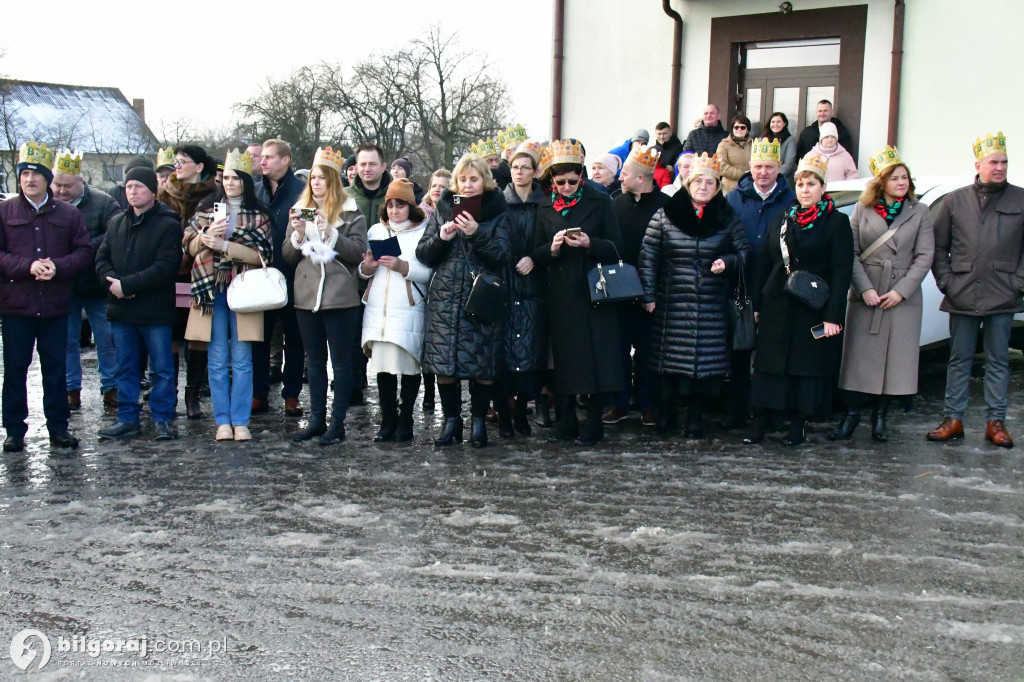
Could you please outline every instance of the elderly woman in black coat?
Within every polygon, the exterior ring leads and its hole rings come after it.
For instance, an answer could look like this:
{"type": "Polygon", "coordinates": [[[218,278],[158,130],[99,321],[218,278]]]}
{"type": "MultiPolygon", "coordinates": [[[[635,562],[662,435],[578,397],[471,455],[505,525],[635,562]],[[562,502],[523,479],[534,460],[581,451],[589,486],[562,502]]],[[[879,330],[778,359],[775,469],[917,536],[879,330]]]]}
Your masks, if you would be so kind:
{"type": "Polygon", "coordinates": [[[790,418],[790,426],[782,444],[792,447],[805,442],[806,421],[828,419],[832,404],[832,389],[839,371],[843,343],[841,334],[852,275],[854,252],[853,238],[849,218],[835,209],[833,201],[825,191],[828,161],[825,157],[809,155],[800,161],[795,174],[796,202],[772,221],[763,249],[758,256],[752,300],[758,322],[757,345],[750,402],[758,413],[753,429],[744,439],[744,443],[758,443],[764,438],[769,420],[769,411],[781,412],[790,418]],[[822,309],[815,309],[786,291],[787,271],[783,242],[788,253],[789,271],[805,270],[827,282],[829,295],[822,309]]]}
{"type": "Polygon", "coordinates": [[[470,444],[478,449],[487,446],[486,417],[492,393],[492,386],[500,370],[503,320],[493,325],[470,315],[465,308],[476,277],[482,273],[502,274],[508,259],[507,204],[483,158],[472,153],[460,158],[453,172],[452,188],[444,192],[429,219],[416,251],[417,259],[435,271],[429,286],[422,365],[425,371],[436,375],[445,421],[442,431],[434,446],[448,446],[463,439],[463,428],[460,379],[470,379],[472,430],[470,444]],[[481,196],[479,220],[453,204],[456,196],[471,198],[481,196]]]}
{"type": "Polygon", "coordinates": [[[664,207],[654,214],[644,237],[638,269],[645,292],[645,309],[654,315],[650,353],[651,369],[660,377],[657,430],[663,434],[673,426],[676,396],[681,395],[689,397],[686,437],[703,438],[702,417],[707,397],[718,394],[730,368],[729,318],[728,301],[733,275],[743,266],[751,251],[742,224],[721,193],[720,163],[718,157],[705,154],[695,160],[683,191],[677,192],[664,207]]]}
{"type": "Polygon", "coordinates": [[[575,441],[577,445],[592,446],[603,438],[602,411],[609,393],[629,388],[627,368],[621,353],[621,311],[616,303],[591,306],[587,272],[597,264],[617,262],[622,245],[619,227],[608,194],[589,186],[583,178],[583,150],[577,141],[555,140],[545,149],[540,160],[544,178],[549,184],[550,192],[539,206],[533,262],[545,270],[547,315],[554,369],[555,388],[562,407],[556,441],[575,441]],[[586,421],[582,429],[576,416],[576,395],[590,395],[586,421]]]}

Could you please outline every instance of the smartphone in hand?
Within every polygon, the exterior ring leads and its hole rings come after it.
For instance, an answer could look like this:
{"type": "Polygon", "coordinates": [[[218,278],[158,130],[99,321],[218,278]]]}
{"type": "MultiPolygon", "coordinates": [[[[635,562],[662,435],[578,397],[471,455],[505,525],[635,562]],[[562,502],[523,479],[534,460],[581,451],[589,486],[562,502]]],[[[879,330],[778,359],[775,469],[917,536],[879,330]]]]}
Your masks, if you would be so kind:
{"type": "Polygon", "coordinates": [[[213,221],[215,222],[221,219],[227,220],[228,216],[228,207],[226,203],[218,202],[213,205],[213,221]]]}
{"type": "Polygon", "coordinates": [[[825,338],[825,331],[824,322],[811,328],[811,332],[814,339],[818,340],[824,338],[825,338]]]}

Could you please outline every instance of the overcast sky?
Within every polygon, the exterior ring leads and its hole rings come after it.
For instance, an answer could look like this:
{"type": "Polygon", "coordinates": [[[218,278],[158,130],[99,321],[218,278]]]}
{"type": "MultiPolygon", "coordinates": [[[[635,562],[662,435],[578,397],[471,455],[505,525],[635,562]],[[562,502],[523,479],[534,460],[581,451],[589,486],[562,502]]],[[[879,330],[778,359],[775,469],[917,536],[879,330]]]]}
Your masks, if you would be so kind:
{"type": "Polygon", "coordinates": [[[0,36],[0,74],[16,79],[66,84],[119,87],[128,100],[145,99],[147,123],[160,138],[162,122],[186,115],[209,126],[224,126],[238,120],[231,106],[255,93],[266,78],[282,78],[296,68],[324,60],[350,66],[376,50],[392,51],[424,33],[434,22],[447,32],[457,32],[462,47],[478,51],[492,63],[509,86],[513,116],[535,139],[547,139],[550,127],[552,0],[519,0],[514,3],[449,0],[304,1],[216,0],[201,2],[146,2],[142,0],[54,1],[40,4],[13,0],[4,4],[3,21],[8,30],[0,36]]]}

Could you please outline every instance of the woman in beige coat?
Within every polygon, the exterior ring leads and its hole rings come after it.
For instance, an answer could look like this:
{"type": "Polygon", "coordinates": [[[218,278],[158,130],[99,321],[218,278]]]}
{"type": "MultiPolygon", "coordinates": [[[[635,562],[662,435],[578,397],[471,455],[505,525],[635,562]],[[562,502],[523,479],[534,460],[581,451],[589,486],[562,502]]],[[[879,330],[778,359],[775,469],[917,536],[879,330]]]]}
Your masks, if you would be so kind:
{"type": "Polygon", "coordinates": [[[292,210],[292,216],[282,249],[284,260],[296,266],[294,282],[294,304],[297,320],[308,359],[307,367],[310,393],[311,415],[306,427],[293,435],[293,442],[306,441],[318,436],[321,445],[337,444],[345,439],[344,422],[350,402],[354,375],[351,349],[359,340],[361,303],[357,271],[367,247],[366,222],[354,199],[348,197],[341,183],[342,154],[328,147],[317,150],[310,173],[309,184],[292,210]],[[328,347],[333,370],[333,401],[330,427],[326,421],[328,347]],[[309,221],[301,215],[302,209],[314,209],[314,217],[309,221]]]}
{"type": "Polygon", "coordinates": [[[922,281],[931,268],[934,252],[934,237],[928,208],[916,199],[909,171],[894,148],[888,148],[872,157],[870,164],[874,177],[868,184],[851,218],[855,252],[852,283],[846,320],[846,332],[840,382],[847,411],[840,425],[827,436],[831,440],[849,439],[859,422],[861,408],[871,405],[872,409],[872,438],[879,442],[887,442],[886,423],[890,397],[910,397],[917,392],[919,345],[922,320],[922,281]]]}
{"type": "Polygon", "coordinates": [[[183,239],[183,249],[194,261],[191,270],[191,303],[185,335],[187,340],[208,342],[208,369],[215,421],[217,425],[216,440],[250,440],[249,426],[253,387],[251,342],[263,340],[263,313],[236,313],[228,308],[226,291],[233,278],[251,267],[260,267],[261,262],[271,263],[272,255],[270,221],[267,209],[256,197],[251,173],[252,160],[248,153],[240,154],[235,150],[227,156],[221,190],[212,200],[203,203],[186,228],[183,239]],[[215,218],[209,212],[217,203],[226,208],[225,213],[215,218]]]}
{"type": "Polygon", "coordinates": [[[741,113],[733,117],[731,124],[731,133],[720,142],[716,153],[720,161],[723,196],[735,188],[742,177],[750,168],[751,146],[750,132],[751,124],[748,118],[741,113]]]}

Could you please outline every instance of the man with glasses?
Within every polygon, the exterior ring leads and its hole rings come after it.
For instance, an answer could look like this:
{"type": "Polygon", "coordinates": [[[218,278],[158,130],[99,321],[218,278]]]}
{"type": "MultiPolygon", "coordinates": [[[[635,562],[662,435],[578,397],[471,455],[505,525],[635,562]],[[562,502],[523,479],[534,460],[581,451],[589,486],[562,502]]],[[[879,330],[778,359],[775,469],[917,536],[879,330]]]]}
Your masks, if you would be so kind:
{"type": "Polygon", "coordinates": [[[710,156],[715,154],[720,143],[729,133],[721,126],[719,109],[714,103],[709,103],[703,110],[702,119],[698,127],[691,131],[683,144],[683,151],[692,152],[698,156],[705,152],[710,156]]]}

